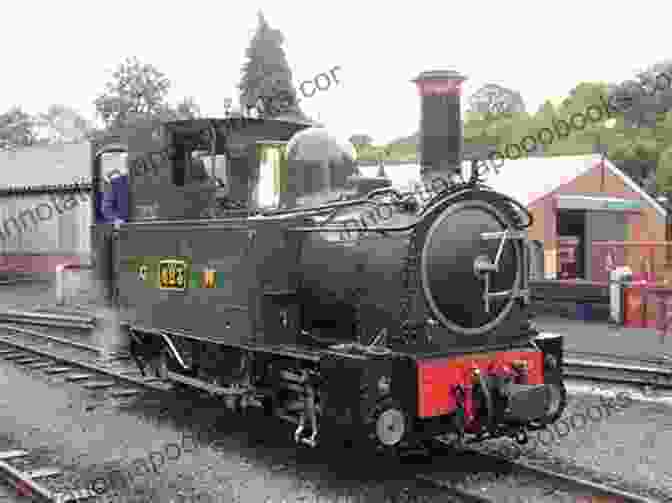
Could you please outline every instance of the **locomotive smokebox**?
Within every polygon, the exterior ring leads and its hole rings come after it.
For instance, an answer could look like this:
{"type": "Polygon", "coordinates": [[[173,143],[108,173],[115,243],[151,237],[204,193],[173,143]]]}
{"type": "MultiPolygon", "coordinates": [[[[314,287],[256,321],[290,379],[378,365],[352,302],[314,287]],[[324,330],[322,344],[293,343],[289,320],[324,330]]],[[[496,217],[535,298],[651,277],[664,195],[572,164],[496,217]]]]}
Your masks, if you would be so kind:
{"type": "Polygon", "coordinates": [[[467,78],[454,71],[439,70],[423,72],[413,81],[417,86],[421,99],[420,139],[421,167],[423,175],[459,173],[461,164],[463,140],[460,103],[461,85],[467,78]]]}

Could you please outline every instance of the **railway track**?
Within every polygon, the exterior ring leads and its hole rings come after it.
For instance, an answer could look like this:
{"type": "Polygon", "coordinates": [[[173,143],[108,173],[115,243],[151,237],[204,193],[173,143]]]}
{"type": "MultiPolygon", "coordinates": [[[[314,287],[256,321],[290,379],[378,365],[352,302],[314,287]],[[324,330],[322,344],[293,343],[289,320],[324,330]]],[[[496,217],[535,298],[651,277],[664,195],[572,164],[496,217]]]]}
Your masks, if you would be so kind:
{"type": "Polygon", "coordinates": [[[633,384],[659,387],[664,388],[672,388],[672,360],[645,360],[633,361],[632,359],[611,355],[596,353],[567,352],[563,362],[563,374],[568,377],[625,384],[633,384]]]}
{"type": "Polygon", "coordinates": [[[52,327],[86,329],[92,329],[96,327],[98,322],[95,316],[83,314],[80,315],[62,314],[51,312],[42,312],[11,310],[0,312],[0,323],[16,323],[52,327]]]}
{"type": "MultiPolygon", "coordinates": [[[[176,382],[216,394],[222,390],[217,387],[169,372],[167,382],[156,378],[142,377],[128,355],[122,353],[112,354],[107,362],[100,362],[101,348],[29,328],[3,323],[0,327],[4,334],[0,335],[0,358],[51,375],[62,375],[66,381],[75,382],[89,390],[105,390],[112,397],[133,396],[141,392],[143,388],[164,391],[171,390],[176,382]]],[[[504,487],[514,487],[516,491],[530,492],[529,501],[541,501],[550,494],[566,494],[573,502],[588,497],[607,497],[623,503],[647,503],[657,501],[625,490],[614,488],[589,480],[495,455],[473,450],[462,450],[459,454],[461,467],[467,455],[475,459],[473,473],[460,469],[446,474],[436,470],[415,475],[417,480],[437,486],[449,496],[459,501],[478,503],[501,502],[501,498],[483,494],[482,480],[485,473],[484,466],[492,466],[493,477],[500,479],[490,492],[498,492],[504,487]],[[526,484],[520,484],[521,474],[525,474],[526,484]],[[482,479],[475,483],[470,478],[482,479]]],[[[0,475],[21,494],[29,494],[37,501],[50,502],[87,501],[97,496],[90,488],[59,490],[58,478],[64,475],[58,467],[42,465],[31,458],[31,453],[19,449],[0,452],[0,475]]],[[[442,440],[437,440],[445,449],[450,445],[442,440]]]]}
{"type": "MultiPolygon", "coordinates": [[[[104,390],[107,396],[118,398],[131,397],[141,392],[143,388],[164,391],[172,389],[172,384],[156,378],[143,377],[126,354],[111,354],[107,362],[100,362],[101,350],[97,347],[27,328],[8,324],[0,324],[0,330],[5,333],[0,335],[0,358],[46,374],[63,376],[66,381],[75,382],[89,390],[104,390]]],[[[21,495],[29,496],[35,501],[47,503],[61,503],[91,500],[99,495],[88,488],[62,488],[68,474],[57,467],[42,465],[43,460],[35,459],[30,452],[18,449],[0,452],[0,476],[21,495]]]]}
{"type": "MultiPolygon", "coordinates": [[[[471,476],[467,475],[465,470],[454,471],[453,467],[449,470],[434,469],[430,472],[415,474],[417,480],[443,488],[451,495],[461,501],[484,503],[500,503],[504,501],[527,502],[561,501],[585,503],[599,501],[625,503],[659,503],[663,501],[672,501],[672,497],[660,494],[650,497],[625,489],[609,486],[586,477],[557,471],[520,460],[515,460],[482,449],[455,448],[453,444],[437,438],[437,442],[458,455],[460,460],[460,466],[472,463],[475,467],[471,476]],[[491,495],[483,493],[495,493],[491,495]]],[[[440,463],[434,458],[432,467],[440,463]]]]}

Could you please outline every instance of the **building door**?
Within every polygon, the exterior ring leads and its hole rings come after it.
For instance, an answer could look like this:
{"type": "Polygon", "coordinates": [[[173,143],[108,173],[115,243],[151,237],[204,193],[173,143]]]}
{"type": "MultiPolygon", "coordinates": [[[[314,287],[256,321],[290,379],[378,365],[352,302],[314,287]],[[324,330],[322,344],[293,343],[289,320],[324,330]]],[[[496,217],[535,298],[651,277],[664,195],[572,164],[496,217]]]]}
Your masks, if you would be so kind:
{"type": "Polygon", "coordinates": [[[625,213],[621,212],[597,211],[587,211],[586,216],[586,238],[587,244],[586,249],[587,279],[600,282],[609,280],[609,268],[624,265],[624,248],[620,246],[609,249],[601,246],[591,246],[594,241],[625,241],[627,231],[625,213]],[[608,255],[612,256],[607,262],[606,258],[608,255]]]}
{"type": "Polygon", "coordinates": [[[566,210],[563,209],[558,211],[557,220],[558,250],[558,265],[557,270],[559,279],[586,279],[585,261],[586,235],[586,211],[570,209],[566,210]]]}
{"type": "Polygon", "coordinates": [[[541,281],[545,278],[544,271],[544,253],[543,242],[536,240],[529,241],[530,273],[530,281],[541,281]]]}

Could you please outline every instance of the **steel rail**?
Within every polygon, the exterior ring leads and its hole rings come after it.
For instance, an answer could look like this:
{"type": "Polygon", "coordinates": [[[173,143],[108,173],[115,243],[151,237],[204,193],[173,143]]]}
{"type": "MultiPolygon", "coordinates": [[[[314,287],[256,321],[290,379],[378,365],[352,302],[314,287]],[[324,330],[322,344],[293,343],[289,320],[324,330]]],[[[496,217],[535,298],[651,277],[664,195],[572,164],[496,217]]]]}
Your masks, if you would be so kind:
{"type": "Polygon", "coordinates": [[[9,464],[4,461],[0,461],[0,476],[20,493],[30,492],[25,496],[30,496],[33,501],[44,503],[51,503],[55,501],[54,496],[50,491],[32,480],[27,473],[17,470],[9,464]]]}
{"type": "MultiPolygon", "coordinates": [[[[57,492],[52,492],[32,479],[39,477],[41,470],[25,472],[16,469],[1,459],[7,459],[25,456],[29,453],[22,451],[11,451],[4,453],[0,453],[0,476],[19,491],[28,495],[34,501],[45,503],[64,503],[90,499],[98,496],[98,494],[89,489],[79,489],[57,492]]],[[[52,351],[30,344],[10,339],[11,335],[0,335],[0,343],[28,353],[33,353],[50,359],[56,362],[66,363],[74,369],[80,368],[111,377],[122,383],[129,383],[142,388],[148,388],[160,391],[166,391],[166,388],[155,384],[156,379],[142,379],[127,375],[122,371],[116,371],[100,365],[60,355],[52,351]]],[[[37,337],[62,344],[89,351],[100,353],[100,348],[84,344],[32,330],[11,325],[0,324],[0,329],[21,333],[33,337],[37,337]]]]}
{"type": "MultiPolygon", "coordinates": [[[[109,368],[105,366],[85,361],[70,358],[49,350],[29,344],[27,344],[11,339],[11,335],[0,335],[0,344],[6,344],[27,352],[31,352],[63,363],[112,377],[120,381],[160,391],[166,391],[165,386],[160,386],[156,384],[157,379],[153,378],[137,378],[109,368]]],[[[33,337],[42,337],[49,339],[55,336],[43,337],[49,334],[39,334],[39,332],[0,323],[0,329],[23,333],[33,337]]],[[[66,341],[61,344],[71,345],[76,347],[74,341],[66,341]]]]}
{"type": "Polygon", "coordinates": [[[44,503],[60,503],[75,502],[81,500],[88,500],[99,495],[90,489],[80,489],[64,492],[53,492],[35,481],[35,479],[44,477],[55,474],[59,474],[61,470],[52,470],[42,474],[39,470],[32,472],[26,472],[16,469],[4,460],[24,457],[30,454],[26,451],[15,450],[15,451],[0,452],[0,477],[17,490],[21,495],[29,497],[33,501],[44,503]]]}
{"type": "Polygon", "coordinates": [[[538,473],[550,478],[558,479],[570,483],[585,487],[601,493],[608,497],[613,497],[620,498],[625,503],[629,502],[636,503],[656,503],[656,500],[643,496],[599,483],[569,475],[557,472],[522,461],[515,461],[515,464],[522,467],[526,470],[538,473]]]}
{"type": "Polygon", "coordinates": [[[0,322],[11,322],[65,328],[74,328],[91,329],[96,327],[96,317],[92,316],[85,317],[64,315],[53,313],[42,313],[25,311],[11,310],[0,312],[0,322]]]}
{"type": "Polygon", "coordinates": [[[635,384],[656,386],[664,388],[672,388],[672,366],[668,367],[649,362],[617,362],[594,358],[579,358],[571,357],[563,359],[563,376],[568,377],[586,379],[625,384],[635,384]]]}
{"type": "MultiPolygon", "coordinates": [[[[227,394],[230,390],[179,375],[168,371],[168,379],[164,381],[134,377],[97,364],[63,356],[46,349],[11,339],[11,335],[0,335],[0,343],[15,347],[23,351],[35,353],[51,359],[111,377],[119,381],[160,391],[166,391],[166,387],[155,382],[175,381],[216,394],[222,393],[227,394]]],[[[514,460],[502,456],[473,450],[474,453],[499,461],[504,461],[511,465],[547,478],[575,485],[578,489],[586,489],[612,497],[618,497],[625,503],[654,503],[652,499],[598,483],[554,471],[518,460],[514,460]]],[[[469,502],[482,503],[493,503],[494,500],[467,490],[445,481],[437,480],[427,475],[417,474],[416,479],[434,484],[469,502]]],[[[34,337],[38,337],[89,351],[101,352],[100,348],[72,341],[33,330],[0,323],[0,328],[34,337]]],[[[19,477],[20,473],[4,463],[0,465],[0,471],[5,472],[5,476],[16,481],[27,480],[28,487],[33,490],[27,477],[19,477]]],[[[34,493],[41,496],[47,502],[58,501],[50,493],[41,490],[39,486],[35,485],[34,493]]],[[[450,443],[437,437],[439,443],[453,447],[450,443]]]]}
{"type": "Polygon", "coordinates": [[[59,321],[77,323],[95,323],[95,316],[87,316],[89,317],[67,315],[55,313],[43,313],[31,311],[10,310],[0,313],[0,315],[7,316],[19,316],[28,318],[56,320],[59,321]]]}
{"type": "Polygon", "coordinates": [[[471,491],[463,489],[448,481],[434,479],[430,476],[422,474],[416,474],[415,479],[420,481],[429,483],[442,489],[454,498],[457,498],[456,501],[470,503],[498,503],[497,500],[489,498],[471,491]]]}
{"type": "MultiPolygon", "coordinates": [[[[599,494],[601,496],[609,498],[615,498],[615,500],[609,499],[609,501],[618,501],[622,503],[660,503],[660,501],[635,493],[582,478],[548,469],[528,462],[478,450],[461,447],[460,451],[490,459],[499,463],[503,462],[517,469],[516,473],[529,472],[541,478],[551,479],[561,486],[572,485],[578,491],[585,491],[584,496],[599,494]]],[[[441,486],[446,481],[438,481],[429,475],[417,474],[416,479],[430,482],[441,486]]],[[[435,438],[437,442],[449,448],[456,448],[452,443],[440,438],[435,438]]]]}
{"type": "Polygon", "coordinates": [[[29,335],[46,339],[75,347],[100,354],[103,354],[103,349],[99,347],[87,344],[69,340],[64,338],[40,332],[30,329],[7,324],[0,324],[0,328],[29,335]]]}
{"type": "MultiPolygon", "coordinates": [[[[208,383],[167,370],[165,379],[161,380],[157,378],[137,378],[117,372],[106,367],[89,362],[78,360],[63,356],[48,350],[8,339],[12,335],[0,335],[0,344],[7,344],[29,352],[33,352],[60,362],[103,374],[123,381],[165,392],[166,388],[154,384],[157,380],[165,383],[172,382],[185,385],[208,392],[214,395],[221,395],[238,394],[240,391],[235,391],[230,388],[208,383]]],[[[33,337],[39,337],[66,345],[102,354],[101,348],[81,343],[33,330],[0,323],[0,329],[21,333],[33,337]]]]}
{"type": "Polygon", "coordinates": [[[642,363],[652,365],[656,365],[672,369],[672,356],[663,355],[655,357],[651,355],[635,358],[627,355],[613,354],[608,353],[568,350],[564,352],[565,358],[574,358],[583,360],[590,359],[594,359],[619,363],[633,364],[642,363]]]}

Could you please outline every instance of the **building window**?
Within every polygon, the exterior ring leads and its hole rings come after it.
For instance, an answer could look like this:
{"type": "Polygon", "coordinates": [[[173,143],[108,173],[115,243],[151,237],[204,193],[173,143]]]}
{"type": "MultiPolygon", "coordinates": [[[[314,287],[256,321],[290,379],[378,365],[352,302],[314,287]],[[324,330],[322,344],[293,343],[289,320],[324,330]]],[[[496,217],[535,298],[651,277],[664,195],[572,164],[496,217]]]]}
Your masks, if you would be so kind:
{"type": "Polygon", "coordinates": [[[257,184],[255,197],[257,208],[273,209],[278,207],[281,192],[285,189],[287,173],[286,168],[286,162],[285,145],[281,143],[270,143],[258,144],[259,176],[257,184]]]}

